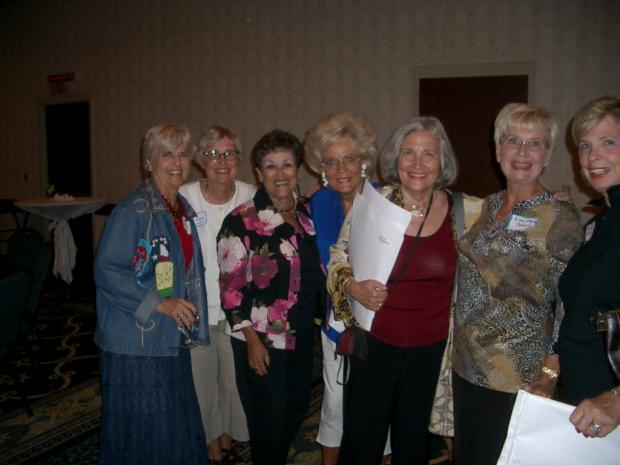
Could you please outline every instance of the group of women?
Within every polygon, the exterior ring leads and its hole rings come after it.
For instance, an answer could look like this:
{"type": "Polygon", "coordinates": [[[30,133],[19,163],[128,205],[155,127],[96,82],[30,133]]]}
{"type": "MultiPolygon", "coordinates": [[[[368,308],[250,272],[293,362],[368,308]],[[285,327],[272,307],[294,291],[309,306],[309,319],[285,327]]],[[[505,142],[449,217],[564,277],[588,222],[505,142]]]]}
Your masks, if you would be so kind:
{"type": "Polygon", "coordinates": [[[598,314],[620,309],[617,279],[620,272],[620,99],[605,96],[586,105],[575,117],[572,131],[583,178],[604,197],[603,211],[587,225],[585,241],[574,205],[544,188],[539,180],[551,157],[559,128],[546,110],[529,104],[509,104],[500,111],[495,123],[495,155],[507,188],[482,200],[449,191],[457,176],[457,161],[442,123],[434,117],[415,117],[397,129],[377,157],[376,135],[364,120],[348,113],[330,113],[305,134],[306,164],[320,176],[323,186],[308,200],[297,192],[304,147],[294,135],[277,129],[262,136],[251,152],[259,189],[235,179],[243,148],[236,134],[222,127],[205,130],[196,150],[188,130],[184,126],[165,124],[150,129],[143,138],[142,155],[147,176],[144,185],[121,200],[108,219],[95,264],[98,321],[95,339],[100,348],[103,403],[100,464],[175,464],[242,463],[232,448],[232,440],[250,440],[253,464],[283,465],[308,408],[312,380],[314,319],[322,317],[324,395],[318,436],[324,464],[379,465],[389,453],[394,465],[428,463],[429,421],[441,411],[441,421],[454,427],[456,464],[495,464],[502,449],[517,389],[552,398],[561,372],[564,398],[577,406],[570,418],[578,432],[590,437],[604,437],[620,423],[620,392],[595,321],[598,314]],[[349,239],[354,218],[353,201],[372,177],[378,159],[384,185],[372,184],[382,196],[411,215],[388,282],[356,279],[349,255],[349,239]],[[358,325],[350,306],[353,299],[375,313],[370,329],[361,333],[367,344],[366,358],[344,360],[335,350],[344,328],[358,325]],[[185,185],[194,153],[206,172],[203,180],[185,185]]]}

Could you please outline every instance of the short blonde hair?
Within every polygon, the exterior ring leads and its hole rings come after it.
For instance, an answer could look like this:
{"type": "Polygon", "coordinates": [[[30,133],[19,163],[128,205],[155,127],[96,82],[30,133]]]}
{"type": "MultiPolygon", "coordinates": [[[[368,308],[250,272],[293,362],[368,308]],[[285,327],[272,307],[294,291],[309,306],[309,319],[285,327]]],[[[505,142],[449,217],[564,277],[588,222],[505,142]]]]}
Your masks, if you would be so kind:
{"type": "Polygon", "coordinates": [[[370,172],[374,166],[377,154],[376,135],[367,122],[362,118],[347,112],[335,112],[327,115],[307,131],[305,139],[306,164],[316,173],[322,172],[321,164],[322,158],[326,151],[340,138],[348,138],[359,152],[362,162],[366,164],[366,169],[370,172]]]}
{"type": "Polygon", "coordinates": [[[494,126],[494,141],[497,150],[510,129],[514,127],[528,129],[532,129],[537,126],[542,127],[546,133],[546,144],[549,154],[553,152],[558,131],[558,126],[552,114],[541,107],[524,103],[509,103],[501,109],[496,118],[494,126]]]}
{"type": "Polygon", "coordinates": [[[606,116],[611,116],[617,124],[620,124],[620,98],[613,96],[604,96],[589,102],[577,112],[573,120],[571,131],[572,139],[576,146],[579,146],[579,141],[587,134],[596,128],[606,116]]]}
{"type": "Polygon", "coordinates": [[[172,151],[180,147],[184,147],[187,152],[195,153],[195,146],[190,131],[186,126],[176,124],[164,123],[148,129],[142,141],[141,148],[141,155],[146,168],[146,162],[151,162],[154,155],[160,151],[172,151]]]}
{"type": "Polygon", "coordinates": [[[216,144],[221,140],[228,137],[233,143],[240,154],[244,151],[242,145],[240,138],[232,130],[219,126],[212,126],[204,130],[198,142],[197,157],[199,158],[203,153],[214,150],[216,144]]]}

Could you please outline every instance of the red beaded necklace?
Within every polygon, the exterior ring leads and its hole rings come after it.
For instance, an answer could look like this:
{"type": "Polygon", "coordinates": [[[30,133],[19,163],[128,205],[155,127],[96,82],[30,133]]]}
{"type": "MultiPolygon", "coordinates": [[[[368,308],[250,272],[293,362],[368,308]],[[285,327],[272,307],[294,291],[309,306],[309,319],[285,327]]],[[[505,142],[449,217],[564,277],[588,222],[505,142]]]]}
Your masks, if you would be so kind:
{"type": "Polygon", "coordinates": [[[174,208],[168,200],[164,195],[160,193],[160,195],[164,203],[173,217],[177,220],[178,220],[185,214],[182,203],[179,196],[177,194],[177,208],[174,208]]]}

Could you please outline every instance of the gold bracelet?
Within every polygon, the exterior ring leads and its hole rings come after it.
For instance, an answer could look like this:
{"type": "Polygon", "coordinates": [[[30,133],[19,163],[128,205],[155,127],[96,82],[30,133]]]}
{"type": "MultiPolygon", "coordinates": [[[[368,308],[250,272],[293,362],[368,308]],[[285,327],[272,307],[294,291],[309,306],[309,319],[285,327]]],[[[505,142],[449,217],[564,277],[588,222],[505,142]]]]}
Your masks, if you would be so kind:
{"type": "Polygon", "coordinates": [[[352,278],[351,276],[350,276],[346,278],[343,283],[343,289],[344,293],[346,296],[350,296],[347,286],[352,278]]]}
{"type": "Polygon", "coordinates": [[[552,379],[554,379],[558,378],[559,374],[558,371],[552,368],[545,366],[544,365],[541,369],[541,371],[552,379]]]}

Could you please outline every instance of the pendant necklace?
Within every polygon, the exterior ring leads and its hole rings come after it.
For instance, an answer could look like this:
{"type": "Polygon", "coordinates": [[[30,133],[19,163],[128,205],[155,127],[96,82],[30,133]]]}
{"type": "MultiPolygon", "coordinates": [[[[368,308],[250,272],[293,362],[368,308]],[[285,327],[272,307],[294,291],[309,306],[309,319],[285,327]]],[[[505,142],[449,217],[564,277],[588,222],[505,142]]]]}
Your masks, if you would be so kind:
{"type": "Polygon", "coordinates": [[[410,204],[406,202],[403,197],[403,204],[408,211],[415,217],[419,218],[423,218],[426,214],[428,208],[432,202],[434,192],[432,192],[429,202],[426,206],[421,206],[414,204],[410,204]]]}
{"type": "Polygon", "coordinates": [[[296,198],[294,198],[291,206],[287,208],[283,209],[278,208],[274,206],[274,209],[275,213],[286,213],[292,211],[296,206],[297,202],[296,198]]]}

